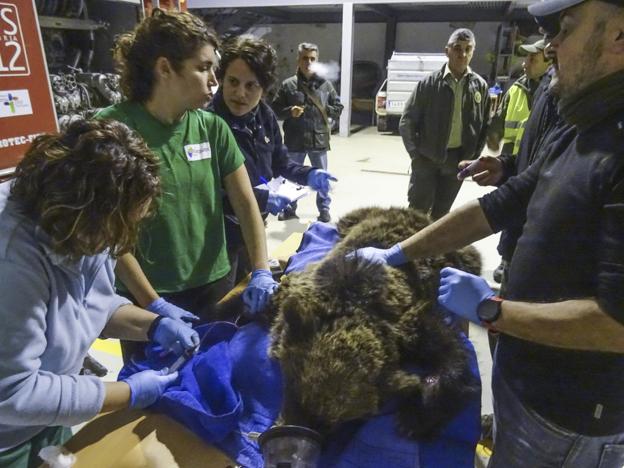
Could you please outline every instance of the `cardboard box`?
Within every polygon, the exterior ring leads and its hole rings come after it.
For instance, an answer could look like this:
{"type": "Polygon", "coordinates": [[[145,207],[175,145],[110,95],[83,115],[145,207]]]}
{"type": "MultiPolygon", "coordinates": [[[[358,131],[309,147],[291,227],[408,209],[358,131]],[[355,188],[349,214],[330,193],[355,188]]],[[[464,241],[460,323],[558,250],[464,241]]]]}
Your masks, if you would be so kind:
{"type": "Polygon", "coordinates": [[[164,415],[128,410],[109,413],[99,416],[87,424],[65,444],[65,448],[78,457],[74,468],[189,468],[193,467],[216,468],[233,468],[238,465],[219,450],[205,443],[194,434],[180,424],[164,415]]]}

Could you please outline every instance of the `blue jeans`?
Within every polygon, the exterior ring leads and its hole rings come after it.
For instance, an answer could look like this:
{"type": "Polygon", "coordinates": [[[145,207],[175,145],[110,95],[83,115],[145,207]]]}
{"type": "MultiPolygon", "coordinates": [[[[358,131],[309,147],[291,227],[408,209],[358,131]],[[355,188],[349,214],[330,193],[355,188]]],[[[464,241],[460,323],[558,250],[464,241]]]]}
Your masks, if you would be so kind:
{"type": "Polygon", "coordinates": [[[495,430],[494,451],[487,468],[622,468],[624,464],[624,433],[596,437],[584,436],[570,431],[548,421],[523,404],[514,394],[495,365],[493,369],[492,386],[494,404],[495,430]]]}
{"type": "MultiPolygon", "coordinates": [[[[309,157],[311,165],[319,169],[327,170],[328,164],[327,155],[327,151],[313,151],[295,152],[289,151],[288,156],[294,161],[303,165],[306,155],[309,157]]],[[[329,194],[325,195],[317,191],[316,204],[319,212],[324,209],[328,211],[331,201],[329,194]]],[[[290,206],[296,209],[296,202],[290,206]]]]}

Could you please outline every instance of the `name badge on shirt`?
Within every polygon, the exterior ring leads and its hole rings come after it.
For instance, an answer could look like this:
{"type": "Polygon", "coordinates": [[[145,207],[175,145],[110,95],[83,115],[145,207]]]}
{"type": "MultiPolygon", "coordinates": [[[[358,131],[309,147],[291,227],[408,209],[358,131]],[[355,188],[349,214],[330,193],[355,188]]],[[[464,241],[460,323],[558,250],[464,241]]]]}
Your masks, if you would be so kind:
{"type": "Polygon", "coordinates": [[[192,162],[211,158],[211,147],[209,142],[201,142],[203,143],[185,145],[184,150],[188,161],[192,162]]]}

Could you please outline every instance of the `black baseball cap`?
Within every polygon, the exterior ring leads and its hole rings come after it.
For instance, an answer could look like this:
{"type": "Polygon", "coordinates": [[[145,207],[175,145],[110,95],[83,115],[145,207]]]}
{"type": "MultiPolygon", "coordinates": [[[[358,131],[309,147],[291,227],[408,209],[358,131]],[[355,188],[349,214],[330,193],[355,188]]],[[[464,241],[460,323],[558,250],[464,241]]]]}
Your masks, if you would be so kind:
{"type": "MultiPolygon", "coordinates": [[[[587,0],[543,0],[529,5],[528,10],[531,15],[538,17],[544,17],[552,15],[582,3],[587,0]]],[[[624,7],[624,0],[599,0],[604,2],[624,7]]]]}

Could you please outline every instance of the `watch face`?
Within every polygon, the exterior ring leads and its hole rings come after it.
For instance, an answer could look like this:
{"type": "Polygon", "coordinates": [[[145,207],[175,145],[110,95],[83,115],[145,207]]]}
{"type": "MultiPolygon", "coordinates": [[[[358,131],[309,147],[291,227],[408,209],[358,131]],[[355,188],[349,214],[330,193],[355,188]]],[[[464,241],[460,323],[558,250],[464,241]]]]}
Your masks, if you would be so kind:
{"type": "Polygon", "coordinates": [[[490,299],[487,299],[480,304],[477,311],[477,314],[480,320],[484,322],[494,322],[499,317],[501,310],[501,303],[502,302],[490,299]]]}

